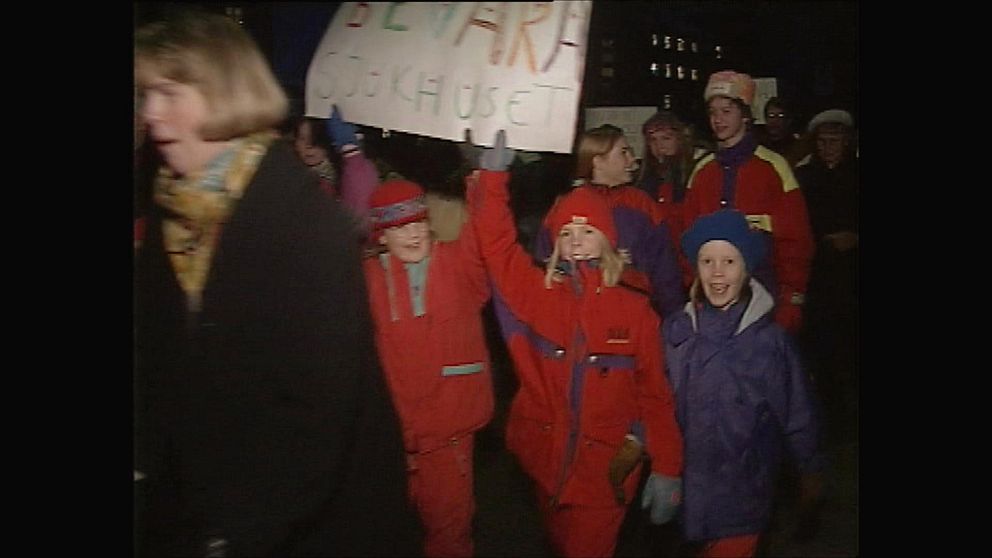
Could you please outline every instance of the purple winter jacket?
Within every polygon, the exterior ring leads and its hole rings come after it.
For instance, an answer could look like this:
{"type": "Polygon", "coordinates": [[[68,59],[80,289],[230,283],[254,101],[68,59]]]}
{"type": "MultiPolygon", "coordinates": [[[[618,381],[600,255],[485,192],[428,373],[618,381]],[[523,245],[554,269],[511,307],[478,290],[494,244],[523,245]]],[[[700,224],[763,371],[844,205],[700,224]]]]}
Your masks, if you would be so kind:
{"type": "Polygon", "coordinates": [[[676,416],[684,436],[684,494],[680,518],[686,539],[696,541],[763,532],[769,521],[775,479],[785,445],[803,473],[823,469],[823,457],[818,448],[819,420],[810,385],[790,336],[772,320],[773,298],[758,281],[750,279],[752,294],[747,304],[736,304],[726,311],[717,310],[704,303],[698,307],[689,302],[683,312],[674,314],[663,325],[669,377],[676,397],[676,416]]]}

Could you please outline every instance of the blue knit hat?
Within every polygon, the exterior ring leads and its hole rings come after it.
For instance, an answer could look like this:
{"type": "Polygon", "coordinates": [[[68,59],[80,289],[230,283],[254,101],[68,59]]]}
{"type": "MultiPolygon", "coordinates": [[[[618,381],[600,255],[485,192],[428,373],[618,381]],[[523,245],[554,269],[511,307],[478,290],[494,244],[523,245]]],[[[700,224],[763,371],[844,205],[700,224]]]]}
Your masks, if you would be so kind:
{"type": "Polygon", "coordinates": [[[689,230],[682,235],[681,243],[683,251],[690,263],[694,266],[700,249],[706,242],[713,240],[724,240],[734,245],[741,253],[745,261],[745,266],[750,274],[763,260],[767,251],[767,242],[762,233],[751,230],[743,214],[736,210],[724,209],[698,218],[689,230]]]}

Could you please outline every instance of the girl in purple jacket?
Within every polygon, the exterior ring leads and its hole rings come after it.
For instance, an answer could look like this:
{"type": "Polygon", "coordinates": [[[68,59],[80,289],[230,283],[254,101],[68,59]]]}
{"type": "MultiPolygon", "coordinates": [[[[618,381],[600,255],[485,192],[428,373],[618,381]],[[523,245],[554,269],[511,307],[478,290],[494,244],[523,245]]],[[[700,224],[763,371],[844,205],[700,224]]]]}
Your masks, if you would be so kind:
{"type": "Polygon", "coordinates": [[[803,473],[819,472],[824,462],[818,448],[818,420],[808,381],[792,339],[771,319],[774,300],[762,284],[749,276],[766,255],[765,239],[750,229],[742,213],[734,210],[722,210],[698,219],[682,238],[682,247],[689,262],[695,262],[696,274],[684,312],[673,315],[664,325],[668,373],[675,393],[677,418],[684,436],[684,497],[680,520],[686,540],[703,544],[699,556],[754,556],[759,536],[770,520],[774,483],[783,448],[787,448],[803,473]]]}

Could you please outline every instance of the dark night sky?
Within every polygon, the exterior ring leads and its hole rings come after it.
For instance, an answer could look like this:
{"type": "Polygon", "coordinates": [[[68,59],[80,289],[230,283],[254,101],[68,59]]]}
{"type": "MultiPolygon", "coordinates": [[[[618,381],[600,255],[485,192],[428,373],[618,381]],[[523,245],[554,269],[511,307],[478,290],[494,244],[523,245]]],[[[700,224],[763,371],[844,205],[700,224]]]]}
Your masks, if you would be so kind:
{"type": "MultiPolygon", "coordinates": [[[[806,116],[835,105],[849,110],[858,118],[858,66],[859,4],[854,1],[716,0],[703,1],[671,0],[662,2],[594,2],[589,42],[599,34],[614,33],[622,41],[641,41],[658,31],[680,34],[714,44],[724,44],[726,56],[718,69],[736,69],[756,77],[779,77],[779,92],[796,98],[806,116]]],[[[292,98],[301,100],[310,59],[340,2],[261,2],[257,3],[202,3],[209,10],[223,11],[225,5],[241,5],[246,25],[269,56],[278,77],[292,98]]],[[[136,22],[171,8],[168,3],[136,3],[136,22]]],[[[641,82],[647,75],[629,72],[620,86],[624,91],[648,92],[641,82]]],[[[631,58],[647,56],[640,44],[630,44],[617,49],[631,58]]],[[[635,97],[623,104],[658,104],[660,100],[635,97]]],[[[629,64],[641,69],[643,60],[639,59],[629,64]]]]}

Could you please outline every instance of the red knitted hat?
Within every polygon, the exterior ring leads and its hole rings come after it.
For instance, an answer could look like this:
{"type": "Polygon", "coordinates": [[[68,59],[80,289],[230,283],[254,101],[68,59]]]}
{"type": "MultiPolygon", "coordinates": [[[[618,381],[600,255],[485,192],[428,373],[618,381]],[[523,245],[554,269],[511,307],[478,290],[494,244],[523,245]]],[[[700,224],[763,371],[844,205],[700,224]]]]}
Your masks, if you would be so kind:
{"type": "Polygon", "coordinates": [[[587,224],[593,226],[604,234],[614,249],[617,245],[618,237],[611,210],[603,196],[590,188],[580,187],[574,189],[567,194],[559,198],[550,210],[544,221],[554,239],[565,224],[587,224]]]}
{"type": "Polygon", "coordinates": [[[427,218],[427,208],[423,189],[415,183],[405,180],[390,180],[381,184],[372,194],[369,199],[369,215],[373,228],[373,232],[376,237],[382,230],[421,220],[427,218]]]}

